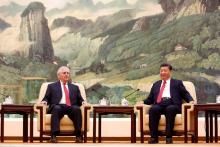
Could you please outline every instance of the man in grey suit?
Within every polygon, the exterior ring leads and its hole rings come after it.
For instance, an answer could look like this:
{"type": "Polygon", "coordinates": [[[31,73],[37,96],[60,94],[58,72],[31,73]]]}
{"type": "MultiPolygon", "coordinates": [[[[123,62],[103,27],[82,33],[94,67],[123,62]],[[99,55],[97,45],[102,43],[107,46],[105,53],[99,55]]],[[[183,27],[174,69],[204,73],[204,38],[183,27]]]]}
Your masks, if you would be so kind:
{"type": "Polygon", "coordinates": [[[151,89],[149,96],[144,100],[144,104],[151,105],[153,106],[149,109],[149,125],[151,138],[148,142],[149,144],[153,144],[158,143],[158,127],[161,114],[164,114],[166,118],[166,143],[168,144],[172,143],[172,138],[175,119],[176,114],[181,113],[181,109],[182,101],[184,100],[187,102],[193,102],[193,100],[191,96],[187,90],[185,88],[182,81],[181,80],[173,79],[171,77],[172,66],[169,64],[165,64],[165,63],[160,65],[160,74],[161,80],[158,81],[154,83],[151,89]]]}
{"type": "Polygon", "coordinates": [[[49,105],[48,113],[52,114],[51,115],[51,137],[50,142],[55,143],[57,142],[56,136],[59,135],[60,129],[60,121],[62,117],[66,114],[73,122],[75,130],[76,138],[76,143],[82,143],[83,139],[82,138],[81,132],[82,124],[82,116],[80,107],[82,104],[84,100],[81,96],[78,86],[74,85],[73,84],[69,82],[70,78],[70,70],[67,66],[63,66],[58,69],[57,73],[58,81],[53,83],[49,84],[45,95],[41,103],[49,105]]]}

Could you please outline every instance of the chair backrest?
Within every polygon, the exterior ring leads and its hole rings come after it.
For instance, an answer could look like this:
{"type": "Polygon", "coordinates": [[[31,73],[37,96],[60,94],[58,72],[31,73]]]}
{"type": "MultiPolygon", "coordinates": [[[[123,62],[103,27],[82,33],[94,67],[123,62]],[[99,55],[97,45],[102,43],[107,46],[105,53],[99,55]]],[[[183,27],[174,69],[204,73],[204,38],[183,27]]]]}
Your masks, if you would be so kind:
{"type": "MultiPolygon", "coordinates": [[[[39,93],[38,99],[38,103],[41,102],[45,95],[48,85],[49,84],[53,82],[45,82],[43,83],[42,83],[39,93]]],[[[83,99],[86,101],[86,94],[85,89],[83,85],[84,84],[78,83],[71,83],[79,87],[80,92],[83,99]]]]}
{"type": "Polygon", "coordinates": [[[193,83],[189,81],[183,81],[183,84],[188,92],[189,92],[193,99],[195,104],[197,103],[197,100],[195,87],[193,83]]]}

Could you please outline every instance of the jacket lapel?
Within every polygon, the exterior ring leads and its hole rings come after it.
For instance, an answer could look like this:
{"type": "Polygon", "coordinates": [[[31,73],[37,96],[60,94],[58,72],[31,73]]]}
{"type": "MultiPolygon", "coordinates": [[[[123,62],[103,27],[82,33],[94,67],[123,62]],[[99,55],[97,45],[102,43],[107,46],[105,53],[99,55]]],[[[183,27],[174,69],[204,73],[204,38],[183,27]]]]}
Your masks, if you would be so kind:
{"type": "Polygon", "coordinates": [[[71,104],[72,104],[73,96],[74,96],[73,93],[73,89],[71,88],[73,88],[71,84],[68,82],[69,96],[71,104]]]}
{"type": "Polygon", "coordinates": [[[61,100],[62,96],[62,92],[61,83],[58,81],[56,85],[57,89],[57,95],[59,99],[59,102],[61,100]]]}
{"type": "Polygon", "coordinates": [[[156,95],[155,100],[156,103],[157,99],[157,98],[159,94],[162,81],[161,79],[157,84],[155,90],[156,95]]]}
{"type": "Polygon", "coordinates": [[[170,94],[171,98],[173,98],[173,94],[174,86],[173,88],[174,82],[174,80],[172,79],[170,79],[170,94]]]}

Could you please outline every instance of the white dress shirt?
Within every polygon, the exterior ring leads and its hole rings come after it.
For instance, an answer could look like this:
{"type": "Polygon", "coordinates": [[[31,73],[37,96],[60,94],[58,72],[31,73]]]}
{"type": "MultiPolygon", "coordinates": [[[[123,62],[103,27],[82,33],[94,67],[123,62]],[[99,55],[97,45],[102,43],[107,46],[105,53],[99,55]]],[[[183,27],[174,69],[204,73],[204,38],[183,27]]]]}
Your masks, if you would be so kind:
{"type": "MultiPolygon", "coordinates": [[[[171,98],[170,91],[170,77],[167,81],[166,79],[166,84],[163,92],[162,97],[167,97],[171,98]]],[[[162,81],[161,86],[162,86],[164,81],[162,81]]]]}

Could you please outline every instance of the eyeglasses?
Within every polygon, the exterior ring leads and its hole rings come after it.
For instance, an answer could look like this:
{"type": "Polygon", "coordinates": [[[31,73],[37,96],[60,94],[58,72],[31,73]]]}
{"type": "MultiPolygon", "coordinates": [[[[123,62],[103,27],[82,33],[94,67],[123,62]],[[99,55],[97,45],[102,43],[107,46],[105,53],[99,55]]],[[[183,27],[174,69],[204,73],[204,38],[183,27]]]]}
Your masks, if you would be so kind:
{"type": "Polygon", "coordinates": [[[69,74],[69,72],[62,72],[62,74],[69,74]]]}

